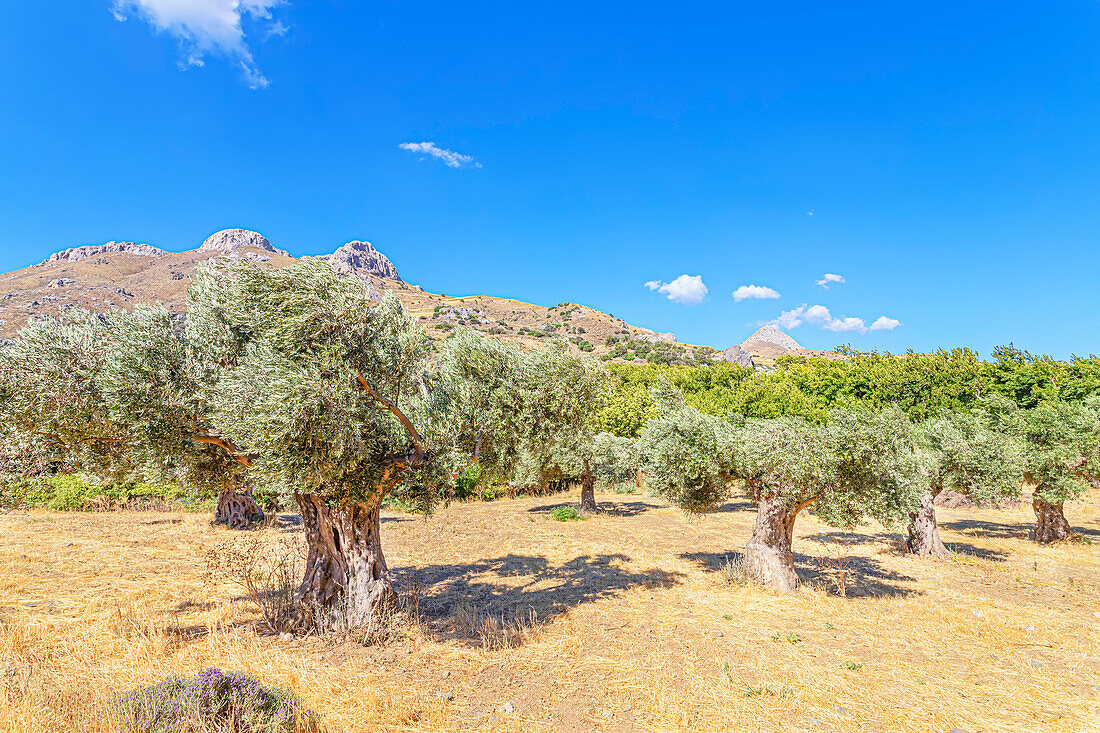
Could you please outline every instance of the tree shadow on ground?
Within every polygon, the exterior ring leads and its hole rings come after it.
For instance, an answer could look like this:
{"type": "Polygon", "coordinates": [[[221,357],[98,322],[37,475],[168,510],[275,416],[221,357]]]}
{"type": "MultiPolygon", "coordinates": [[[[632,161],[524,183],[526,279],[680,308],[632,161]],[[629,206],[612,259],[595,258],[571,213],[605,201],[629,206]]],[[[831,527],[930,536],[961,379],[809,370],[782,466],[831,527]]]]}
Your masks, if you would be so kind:
{"type": "MultiPolygon", "coordinates": [[[[1033,537],[1034,529],[1034,523],[1006,523],[967,519],[939,523],[941,528],[975,536],[999,539],[1033,537]]],[[[1100,540],[1100,530],[1075,526],[1071,522],[1071,531],[1093,540],[1100,540]]]]}
{"type": "MultiPolygon", "coordinates": [[[[640,501],[610,502],[597,502],[599,513],[607,516],[626,517],[636,516],[650,510],[661,508],[659,505],[649,504],[640,501]]],[[[560,507],[578,507],[576,502],[564,502],[562,503],[543,505],[526,509],[530,513],[548,513],[560,507]]]]}
{"type": "MultiPolygon", "coordinates": [[[[902,584],[915,583],[916,579],[885,567],[876,558],[846,555],[841,564],[837,558],[811,556],[794,553],[795,567],[801,584],[819,586],[832,596],[861,597],[899,597],[920,594],[919,590],[902,584]]],[[[723,553],[712,553],[698,552],[680,554],[681,558],[695,563],[707,571],[718,572],[729,563],[737,565],[743,562],[744,554],[739,551],[728,551],[723,553]]]]}
{"type": "Polygon", "coordinates": [[[615,596],[634,588],[670,588],[682,582],[684,574],[653,568],[635,572],[623,566],[631,560],[623,554],[582,555],[561,564],[553,564],[545,557],[510,554],[502,557],[461,563],[411,566],[394,569],[393,574],[406,598],[413,601],[421,618],[427,622],[432,634],[473,644],[494,645],[497,640],[485,636],[497,633],[516,635],[516,630],[533,629],[580,605],[615,596]]]}
{"type": "MultiPolygon", "coordinates": [[[[883,545],[893,554],[899,556],[911,556],[907,547],[905,537],[900,534],[884,532],[858,533],[839,531],[828,531],[806,536],[804,540],[824,545],[843,546],[865,545],[878,543],[883,545]]],[[[1003,562],[1008,559],[1008,553],[964,542],[944,542],[949,552],[963,554],[990,561],[1003,562]]],[[[941,529],[947,525],[940,524],[941,529]]]]}

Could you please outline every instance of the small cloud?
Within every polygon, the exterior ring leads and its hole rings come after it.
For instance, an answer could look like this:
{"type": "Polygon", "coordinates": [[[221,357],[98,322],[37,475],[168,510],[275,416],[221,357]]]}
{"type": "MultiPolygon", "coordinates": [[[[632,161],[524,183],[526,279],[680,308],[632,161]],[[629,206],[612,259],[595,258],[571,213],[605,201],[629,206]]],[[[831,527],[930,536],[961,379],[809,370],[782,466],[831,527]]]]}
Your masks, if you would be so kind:
{"type": "Polygon", "coordinates": [[[700,303],[705,297],[708,292],[707,286],[703,283],[701,275],[691,276],[683,274],[672,281],[667,283],[657,280],[646,282],[645,287],[659,292],[666,295],[669,300],[686,305],[692,305],[700,303]]]}
{"type": "Polygon", "coordinates": [[[807,216],[814,216],[815,213],[813,209],[810,209],[810,210],[806,212],[807,216]]]}
{"type": "Polygon", "coordinates": [[[284,3],[284,0],[204,0],[200,2],[186,2],[179,0],[115,0],[110,11],[116,20],[124,22],[133,14],[145,20],[158,32],[166,32],[177,40],[184,54],[184,60],[177,65],[182,69],[205,67],[204,55],[209,54],[221,55],[235,61],[241,70],[244,81],[252,90],[267,87],[270,82],[261,72],[248,45],[242,23],[245,18],[268,25],[268,34],[284,35],[287,27],[273,18],[271,9],[284,3]]]}
{"type": "Polygon", "coordinates": [[[880,316],[870,326],[869,330],[873,331],[880,330],[892,330],[901,325],[900,321],[896,319],[884,316],[880,316]]]}
{"type": "Polygon", "coordinates": [[[842,275],[830,273],[824,274],[822,279],[816,281],[817,284],[826,289],[828,289],[829,283],[845,283],[846,281],[842,275]]]}
{"type": "Polygon", "coordinates": [[[773,289],[765,286],[751,285],[741,285],[731,294],[736,303],[746,299],[776,299],[780,297],[780,293],[773,289]]]}
{"type": "Polygon", "coordinates": [[[481,164],[475,161],[472,156],[467,155],[439,147],[433,142],[408,142],[399,144],[399,148],[406,151],[425,154],[440,160],[447,166],[453,168],[482,168],[481,164]]]}

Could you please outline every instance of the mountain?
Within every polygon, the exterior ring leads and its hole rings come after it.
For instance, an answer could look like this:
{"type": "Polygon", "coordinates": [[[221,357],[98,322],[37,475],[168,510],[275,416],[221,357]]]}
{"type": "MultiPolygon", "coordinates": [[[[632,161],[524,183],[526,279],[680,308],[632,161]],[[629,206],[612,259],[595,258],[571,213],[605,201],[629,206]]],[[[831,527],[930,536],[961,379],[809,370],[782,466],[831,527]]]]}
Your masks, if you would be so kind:
{"type": "MultiPolygon", "coordinates": [[[[432,337],[442,341],[457,325],[475,329],[531,348],[554,335],[568,337],[574,351],[586,351],[606,361],[643,363],[649,361],[689,364],[725,360],[753,367],[753,356],[768,360],[787,352],[807,353],[794,340],[771,325],[760,329],[742,344],[719,352],[713,347],[679,343],[674,335],[629,324],[615,316],[572,302],[545,307],[516,300],[484,295],[457,297],[431,293],[404,281],[393,263],[370,243],[353,239],[322,258],[345,276],[359,278],[374,299],[393,291],[412,315],[418,317],[432,337]]],[[[62,250],[41,263],[0,276],[0,338],[13,338],[29,318],[79,307],[95,310],[161,302],[171,313],[184,313],[190,273],[199,265],[217,259],[254,261],[281,268],[298,260],[259,233],[242,229],[225,229],[211,235],[197,249],[176,254],[144,243],[114,241],[62,250]]]]}

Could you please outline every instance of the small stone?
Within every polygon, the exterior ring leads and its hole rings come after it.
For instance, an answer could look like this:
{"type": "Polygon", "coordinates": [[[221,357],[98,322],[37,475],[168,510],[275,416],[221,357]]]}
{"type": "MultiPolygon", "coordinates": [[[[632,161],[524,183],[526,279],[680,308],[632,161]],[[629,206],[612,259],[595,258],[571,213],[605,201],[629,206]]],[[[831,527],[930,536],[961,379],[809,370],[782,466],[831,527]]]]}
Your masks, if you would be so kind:
{"type": "Polygon", "coordinates": [[[601,712],[602,717],[606,719],[610,719],[614,716],[614,712],[610,709],[603,709],[601,712]]]}
{"type": "Polygon", "coordinates": [[[1042,667],[1042,663],[1041,661],[1032,659],[1033,660],[1029,660],[1030,665],[1034,668],[1037,669],[1041,669],[1042,667]]]}
{"type": "Polygon", "coordinates": [[[1024,630],[1029,633],[1036,631],[1036,627],[1034,625],[1030,625],[1024,628],[1024,630]]]}
{"type": "Polygon", "coordinates": [[[443,702],[451,702],[454,698],[454,694],[450,692],[445,692],[443,693],[439,693],[437,696],[438,699],[443,702]]]}
{"type": "Polygon", "coordinates": [[[979,618],[983,617],[983,613],[979,610],[974,609],[972,613],[974,617],[979,618]]]}
{"type": "Polygon", "coordinates": [[[280,640],[287,642],[293,641],[294,638],[293,635],[288,632],[284,632],[279,635],[280,640]]]}
{"type": "Polygon", "coordinates": [[[841,715],[848,715],[848,710],[842,706],[833,704],[832,708],[835,712],[841,715]]]}
{"type": "Polygon", "coordinates": [[[718,633],[717,631],[714,635],[715,638],[719,638],[724,636],[724,633],[720,631],[718,633]]]}
{"type": "Polygon", "coordinates": [[[962,729],[957,728],[953,728],[946,732],[949,733],[968,733],[962,729]]]}
{"type": "Polygon", "coordinates": [[[623,712],[630,712],[634,709],[632,705],[627,705],[623,708],[623,712]]]}
{"type": "Polygon", "coordinates": [[[451,670],[446,670],[448,671],[444,671],[442,677],[446,679],[450,677],[451,675],[451,670]]]}
{"type": "Polygon", "coordinates": [[[515,710],[513,703],[509,701],[500,707],[500,712],[507,715],[513,714],[515,710]]]}

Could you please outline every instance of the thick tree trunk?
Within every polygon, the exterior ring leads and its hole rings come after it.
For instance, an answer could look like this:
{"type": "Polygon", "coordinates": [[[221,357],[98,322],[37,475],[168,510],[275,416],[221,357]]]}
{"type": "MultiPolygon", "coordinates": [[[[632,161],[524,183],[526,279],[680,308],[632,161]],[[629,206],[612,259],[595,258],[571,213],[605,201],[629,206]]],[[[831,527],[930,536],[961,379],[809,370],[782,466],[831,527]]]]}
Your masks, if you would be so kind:
{"type": "Polygon", "coordinates": [[[295,596],[299,625],[326,630],[339,630],[369,626],[396,603],[396,595],[381,547],[379,503],[360,502],[332,504],[318,494],[295,495],[302,513],[308,551],[304,578],[295,596]]]}
{"type": "Polygon", "coordinates": [[[907,546],[910,553],[924,557],[946,557],[948,552],[941,539],[937,525],[934,501],[936,497],[942,490],[942,486],[935,486],[922,497],[920,505],[916,511],[909,514],[911,520],[909,525],[907,546]]]}
{"type": "Polygon", "coordinates": [[[232,487],[226,489],[219,494],[216,503],[214,523],[224,523],[231,529],[242,530],[248,528],[251,523],[263,521],[264,513],[255,500],[250,488],[245,488],[239,493],[232,487]]]}
{"type": "Polygon", "coordinates": [[[753,486],[758,511],[754,531],[746,546],[745,564],[753,578],[762,585],[781,591],[792,591],[796,589],[798,578],[794,565],[792,546],[794,521],[801,507],[792,508],[780,497],[767,494],[760,486],[753,486]]]}
{"type": "Polygon", "coordinates": [[[582,512],[595,513],[599,511],[594,495],[594,477],[589,473],[582,477],[581,484],[581,488],[580,509],[582,512]]]}
{"type": "Polygon", "coordinates": [[[646,489],[645,477],[643,472],[638,468],[635,472],[635,486],[638,491],[645,491],[646,489]]]}
{"type": "Polygon", "coordinates": [[[1068,538],[1071,533],[1070,526],[1064,515],[1063,508],[1063,502],[1051,503],[1044,500],[1035,495],[1033,499],[1033,507],[1036,517],[1035,540],[1040,543],[1045,544],[1068,538]]]}

